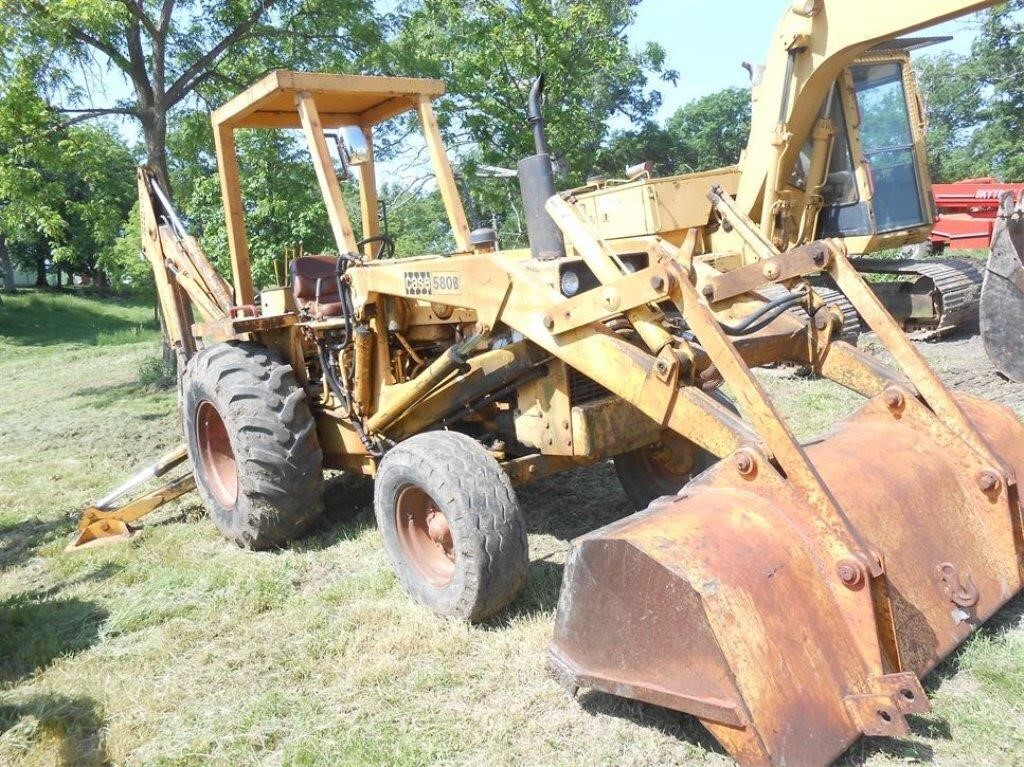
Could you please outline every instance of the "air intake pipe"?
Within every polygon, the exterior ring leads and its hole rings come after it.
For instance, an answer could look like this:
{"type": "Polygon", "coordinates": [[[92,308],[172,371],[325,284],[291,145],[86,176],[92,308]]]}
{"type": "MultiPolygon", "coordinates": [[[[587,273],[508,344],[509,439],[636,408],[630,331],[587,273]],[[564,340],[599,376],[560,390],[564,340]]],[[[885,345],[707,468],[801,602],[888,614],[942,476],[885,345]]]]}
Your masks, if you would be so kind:
{"type": "Polygon", "coordinates": [[[535,80],[529,98],[528,122],[533,130],[536,154],[519,161],[518,174],[529,240],[533,258],[541,260],[548,260],[565,256],[565,247],[561,232],[545,210],[545,202],[556,193],[553,164],[549,152],[542,110],[544,79],[543,75],[535,80]]]}

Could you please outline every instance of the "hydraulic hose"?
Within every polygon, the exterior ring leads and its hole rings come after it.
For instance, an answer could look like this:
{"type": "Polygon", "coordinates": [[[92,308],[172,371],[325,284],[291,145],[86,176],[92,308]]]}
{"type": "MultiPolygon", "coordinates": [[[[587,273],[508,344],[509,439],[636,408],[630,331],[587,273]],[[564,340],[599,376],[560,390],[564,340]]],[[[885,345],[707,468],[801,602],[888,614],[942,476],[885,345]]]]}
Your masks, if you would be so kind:
{"type": "Polygon", "coordinates": [[[789,293],[766,304],[742,320],[739,324],[734,326],[722,323],[721,327],[726,334],[734,337],[752,334],[768,326],[786,311],[803,301],[807,296],[807,289],[794,293],[789,293]]]}

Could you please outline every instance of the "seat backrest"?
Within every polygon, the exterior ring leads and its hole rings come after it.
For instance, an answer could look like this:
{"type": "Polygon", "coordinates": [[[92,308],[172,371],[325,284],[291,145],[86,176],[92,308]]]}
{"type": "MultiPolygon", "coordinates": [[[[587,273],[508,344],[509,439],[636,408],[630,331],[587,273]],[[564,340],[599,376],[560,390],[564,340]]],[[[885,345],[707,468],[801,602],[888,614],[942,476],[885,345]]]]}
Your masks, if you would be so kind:
{"type": "Polygon", "coordinates": [[[290,265],[290,271],[294,296],[298,307],[303,309],[308,308],[317,301],[317,280],[321,280],[320,304],[336,303],[340,301],[336,280],[336,257],[329,255],[314,255],[295,258],[290,265]]]}

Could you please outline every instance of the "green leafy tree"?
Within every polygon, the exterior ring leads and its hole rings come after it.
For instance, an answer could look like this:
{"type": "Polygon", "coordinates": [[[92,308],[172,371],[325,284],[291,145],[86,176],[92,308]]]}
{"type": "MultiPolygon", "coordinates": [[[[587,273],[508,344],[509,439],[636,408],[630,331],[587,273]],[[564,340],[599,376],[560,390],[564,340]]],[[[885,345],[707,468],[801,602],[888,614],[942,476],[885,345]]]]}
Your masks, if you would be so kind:
{"type": "Polygon", "coordinates": [[[602,174],[611,177],[621,176],[625,167],[642,162],[653,162],[656,175],[704,171],[735,164],[746,145],[750,127],[751,111],[749,91],[739,88],[728,88],[691,101],[678,109],[663,126],[649,120],[638,128],[614,134],[598,156],[598,165],[602,174]]]}
{"type": "Polygon", "coordinates": [[[972,51],[970,69],[979,87],[985,95],[984,106],[979,115],[982,123],[974,138],[975,151],[991,174],[1009,180],[1024,180],[1024,79],[1021,75],[1021,62],[1024,58],[1024,21],[1021,13],[1024,9],[1024,0],[1013,0],[986,13],[972,51]]]}
{"type": "Polygon", "coordinates": [[[665,129],[673,138],[676,143],[675,155],[678,169],[691,172],[715,169],[737,163],[748,139],[751,117],[751,105],[750,94],[747,89],[734,87],[725,89],[694,100],[680,108],[667,120],[665,129]]]}
{"type": "MultiPolygon", "coordinates": [[[[31,62],[23,61],[11,67],[3,67],[4,82],[0,94],[0,265],[4,279],[4,292],[15,292],[12,244],[23,245],[26,241],[39,242],[45,237],[60,238],[65,225],[57,206],[61,191],[56,179],[50,170],[59,163],[53,113],[38,95],[31,62]]],[[[24,248],[14,248],[24,258],[24,248]]]]}
{"type": "Polygon", "coordinates": [[[980,168],[975,146],[976,132],[983,118],[984,99],[971,61],[967,57],[942,55],[922,57],[914,63],[920,87],[925,97],[925,107],[928,120],[927,146],[930,174],[934,182],[951,182],[978,175],[985,175],[986,171],[980,168]]]}
{"type": "Polygon", "coordinates": [[[46,285],[46,263],[50,261],[70,274],[76,272],[97,275],[99,258],[118,236],[134,196],[133,182],[135,157],[111,131],[99,125],[68,127],[40,96],[37,81],[40,69],[26,59],[17,63],[0,91],[0,192],[0,249],[4,262],[5,283],[13,285],[6,276],[14,261],[37,272],[37,284],[46,285]]]}
{"type": "Polygon", "coordinates": [[[638,128],[615,132],[601,150],[596,161],[598,174],[612,178],[620,177],[626,167],[644,162],[653,162],[655,175],[669,175],[680,171],[680,144],[678,137],[654,121],[650,120],[638,128]]]}
{"type": "MultiPolygon", "coordinates": [[[[73,102],[62,106],[76,121],[104,115],[124,115],[138,120],[144,139],[148,163],[167,181],[167,134],[171,110],[199,97],[211,102],[221,102],[226,94],[235,93],[272,67],[335,67],[381,45],[383,27],[375,23],[372,0],[2,0],[12,38],[19,51],[45,56],[50,72],[65,77],[77,68],[112,70],[130,85],[133,95],[115,104],[77,108],[73,102]]],[[[84,94],[72,87],[69,101],[81,101],[84,94]]]]}
{"type": "Polygon", "coordinates": [[[966,178],[990,175],[1010,181],[1024,180],[1024,80],[1020,75],[1020,62],[1024,56],[1024,0],[1014,0],[984,14],[970,56],[933,55],[917,59],[915,66],[925,99],[929,125],[927,138],[930,170],[934,181],[951,182],[966,178]]]}
{"type": "Polygon", "coordinates": [[[62,189],[60,208],[67,224],[64,237],[56,242],[53,251],[55,262],[68,266],[68,271],[79,271],[93,274],[103,280],[101,265],[110,258],[108,252],[124,227],[136,195],[135,170],[137,157],[116,137],[99,125],[71,127],[58,145],[61,162],[60,184],[62,189]]]}
{"type": "Polygon", "coordinates": [[[545,73],[547,82],[546,117],[551,148],[557,159],[562,187],[580,183],[592,172],[609,131],[608,120],[617,114],[638,122],[648,119],[660,104],[660,95],[650,87],[653,76],[672,81],[677,75],[665,69],[665,53],[658,45],[648,45],[637,51],[631,47],[627,31],[635,16],[635,2],[608,0],[423,0],[400,7],[393,67],[400,72],[444,79],[450,94],[439,104],[438,112],[445,137],[473,191],[480,218],[486,221],[496,214],[504,234],[519,233],[513,181],[482,178],[477,171],[482,164],[513,169],[520,158],[534,153],[532,134],[526,122],[528,95],[534,78],[545,73]]]}
{"type": "Polygon", "coordinates": [[[634,3],[617,0],[424,0],[403,18],[402,30],[395,44],[400,66],[445,80],[451,93],[439,108],[447,133],[457,147],[472,145],[483,163],[508,165],[533,152],[532,135],[525,122],[528,94],[535,76],[546,74],[547,83],[546,117],[552,150],[560,157],[569,180],[581,180],[593,167],[593,161],[608,131],[608,120],[618,113],[632,120],[647,119],[660,104],[660,95],[648,88],[650,75],[657,74],[672,80],[676,73],[664,70],[665,52],[657,45],[646,45],[639,53],[630,48],[627,31],[635,16],[634,3]]]}

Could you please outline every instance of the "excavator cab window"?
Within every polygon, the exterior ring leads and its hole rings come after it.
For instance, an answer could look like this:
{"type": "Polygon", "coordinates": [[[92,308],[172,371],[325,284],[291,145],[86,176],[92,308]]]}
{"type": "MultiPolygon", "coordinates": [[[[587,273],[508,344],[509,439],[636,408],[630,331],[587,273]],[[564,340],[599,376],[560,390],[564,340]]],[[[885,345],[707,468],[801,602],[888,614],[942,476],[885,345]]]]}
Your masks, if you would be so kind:
{"type": "Polygon", "coordinates": [[[859,196],[850,145],[847,125],[839,92],[836,89],[831,97],[832,101],[829,111],[829,117],[833,121],[834,137],[832,152],[821,194],[825,204],[835,206],[854,204],[859,201],[859,196]]]}
{"type": "Polygon", "coordinates": [[[860,133],[864,161],[871,180],[877,232],[884,233],[919,227],[927,223],[921,196],[921,187],[916,160],[914,142],[903,79],[903,68],[899,62],[855,66],[852,70],[854,85],[861,118],[860,133]]]}
{"type": "MultiPolygon", "coordinates": [[[[833,89],[822,116],[832,121],[834,132],[834,140],[828,167],[821,189],[822,200],[826,206],[840,206],[854,204],[859,201],[859,196],[847,128],[847,124],[843,111],[842,99],[837,89],[833,89]]],[[[807,191],[807,179],[814,150],[813,138],[808,138],[802,149],[790,178],[790,184],[802,190],[807,191]]]]}
{"type": "Polygon", "coordinates": [[[829,168],[822,191],[823,207],[819,218],[818,237],[849,237],[891,233],[919,227],[928,224],[928,212],[923,204],[922,186],[904,80],[904,64],[898,61],[884,61],[854,65],[849,71],[856,105],[844,109],[838,90],[832,95],[834,102],[828,112],[836,131],[829,168]],[[851,145],[851,127],[859,133],[860,153],[871,194],[871,202],[866,201],[857,186],[856,161],[851,145]]]}

